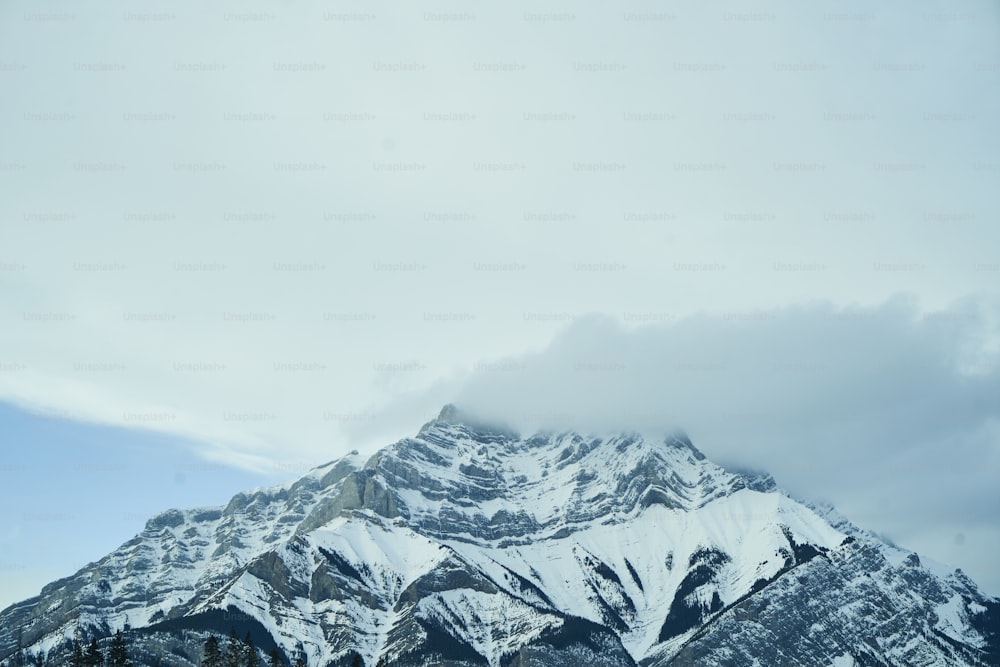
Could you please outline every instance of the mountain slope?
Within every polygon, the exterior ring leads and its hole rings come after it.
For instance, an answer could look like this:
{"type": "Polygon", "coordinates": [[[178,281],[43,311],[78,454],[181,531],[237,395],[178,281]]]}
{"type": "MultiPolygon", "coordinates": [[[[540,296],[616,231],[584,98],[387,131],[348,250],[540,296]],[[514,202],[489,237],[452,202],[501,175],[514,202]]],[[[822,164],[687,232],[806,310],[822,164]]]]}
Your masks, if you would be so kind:
{"type": "Polygon", "coordinates": [[[927,569],[914,554],[892,547],[825,510],[808,506],[779,491],[768,476],[733,473],[711,463],[682,435],[654,441],[634,434],[592,438],[574,433],[521,436],[469,420],[449,406],[415,436],[386,447],[366,461],[355,454],[316,469],[293,483],[237,495],[225,507],[166,512],[149,522],[143,532],[104,559],[45,587],[40,595],[0,612],[0,657],[15,650],[18,628],[25,644],[58,656],[75,630],[106,635],[127,624],[140,656],[168,655],[166,664],[195,665],[205,632],[250,631],[259,647],[279,647],[289,658],[304,653],[312,665],[347,664],[356,653],[370,666],[383,657],[395,665],[829,665],[1000,665],[1000,602],[980,593],[964,575],[927,569]]]}

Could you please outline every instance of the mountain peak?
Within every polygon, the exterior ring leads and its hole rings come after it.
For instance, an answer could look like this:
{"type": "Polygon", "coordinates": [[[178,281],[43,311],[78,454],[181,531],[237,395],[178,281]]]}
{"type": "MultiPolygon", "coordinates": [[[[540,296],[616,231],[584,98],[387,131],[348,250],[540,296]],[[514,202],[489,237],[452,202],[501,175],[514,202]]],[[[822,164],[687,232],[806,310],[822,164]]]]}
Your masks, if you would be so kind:
{"type": "Polygon", "coordinates": [[[114,628],[132,626],[138,666],[166,656],[175,667],[197,667],[207,634],[226,635],[236,618],[258,647],[326,666],[387,661],[402,667],[459,666],[670,667],[692,664],[720,667],[735,664],[1000,664],[999,600],[983,595],[962,572],[945,573],[822,509],[808,506],[780,491],[767,473],[720,467],[706,458],[683,432],[645,437],[640,433],[593,434],[541,432],[523,438],[449,403],[414,436],[387,446],[363,462],[358,453],[318,467],[294,483],[237,494],[227,506],[161,513],[141,533],[101,560],[47,586],[40,596],[0,611],[0,660],[26,647],[60,664],[69,660],[67,642],[78,632],[107,644],[114,628]]]}
{"type": "Polygon", "coordinates": [[[419,432],[421,436],[434,427],[449,426],[464,428],[468,433],[496,436],[504,436],[512,438],[520,437],[518,433],[504,424],[477,416],[464,409],[460,408],[451,402],[443,406],[439,412],[437,417],[423,425],[419,432]]]}
{"type": "Polygon", "coordinates": [[[448,423],[461,423],[461,418],[460,413],[457,407],[453,403],[448,403],[443,406],[435,420],[448,423]]]}

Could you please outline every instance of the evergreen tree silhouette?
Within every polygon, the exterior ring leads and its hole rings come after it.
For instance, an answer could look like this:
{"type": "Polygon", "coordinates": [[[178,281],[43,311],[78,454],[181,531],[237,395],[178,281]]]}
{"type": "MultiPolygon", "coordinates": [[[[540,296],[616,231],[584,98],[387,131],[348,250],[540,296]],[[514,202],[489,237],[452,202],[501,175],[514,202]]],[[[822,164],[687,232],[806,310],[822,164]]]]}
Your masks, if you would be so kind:
{"type": "Polygon", "coordinates": [[[227,644],[224,667],[244,667],[244,658],[241,644],[237,636],[234,627],[230,632],[229,638],[227,644]]]}
{"type": "Polygon", "coordinates": [[[268,667],[285,667],[285,664],[280,652],[277,647],[270,652],[269,656],[268,667]]]}
{"type": "Polygon", "coordinates": [[[224,667],[223,660],[223,655],[217,638],[213,633],[205,642],[203,652],[202,667],[224,667]]]}
{"type": "Polygon", "coordinates": [[[259,662],[256,648],[248,630],[242,642],[242,649],[245,667],[259,667],[259,662]]]}
{"type": "Polygon", "coordinates": [[[96,637],[92,638],[84,656],[84,663],[86,667],[101,667],[104,662],[104,654],[100,651],[96,637]]]}
{"type": "Polygon", "coordinates": [[[72,641],[72,650],[70,663],[71,667],[84,667],[85,664],[83,651],[78,639],[74,638],[72,641]]]}
{"type": "Polygon", "coordinates": [[[108,667],[131,667],[131,661],[128,656],[126,641],[121,630],[117,630],[112,640],[108,652],[107,663],[108,667]]]}

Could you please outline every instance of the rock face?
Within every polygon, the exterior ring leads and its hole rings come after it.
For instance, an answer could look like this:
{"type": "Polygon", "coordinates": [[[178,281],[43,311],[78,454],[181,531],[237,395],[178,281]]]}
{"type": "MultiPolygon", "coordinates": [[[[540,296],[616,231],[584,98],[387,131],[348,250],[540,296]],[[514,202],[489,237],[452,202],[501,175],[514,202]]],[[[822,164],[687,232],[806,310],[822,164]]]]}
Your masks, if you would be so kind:
{"type": "Polygon", "coordinates": [[[521,435],[470,421],[450,406],[412,438],[395,443],[365,461],[356,454],[318,468],[293,483],[235,496],[225,507],[166,512],[148,522],[143,532],[97,563],[46,586],[41,595],[0,612],[0,658],[13,653],[18,642],[61,660],[73,634],[107,636],[127,625],[138,664],[197,665],[206,633],[250,632],[259,648],[279,648],[290,660],[303,654],[311,665],[346,665],[359,655],[367,665],[521,667],[729,665],[1000,665],[1000,601],[984,595],[960,572],[922,565],[916,554],[891,546],[826,510],[791,499],[767,475],[733,473],[711,463],[682,435],[651,441],[633,433],[601,438],[574,433],[521,435]]]}

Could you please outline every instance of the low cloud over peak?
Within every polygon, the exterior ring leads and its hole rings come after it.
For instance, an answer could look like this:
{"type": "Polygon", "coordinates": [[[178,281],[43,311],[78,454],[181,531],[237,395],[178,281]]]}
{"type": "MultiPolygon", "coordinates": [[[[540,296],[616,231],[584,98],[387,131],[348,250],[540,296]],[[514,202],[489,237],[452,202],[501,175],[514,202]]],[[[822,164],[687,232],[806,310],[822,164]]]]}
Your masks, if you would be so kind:
{"type": "Polygon", "coordinates": [[[1000,509],[1000,375],[996,350],[998,302],[984,298],[967,298],[940,312],[922,312],[915,301],[901,296],[876,307],[839,307],[823,301],[771,310],[701,314],[669,323],[630,327],[615,318],[597,315],[576,319],[540,351],[479,364],[463,378],[440,383],[424,394],[411,394],[388,406],[377,423],[384,426],[417,412],[432,414],[450,395],[461,409],[482,419],[507,424],[523,433],[541,429],[571,429],[585,432],[640,431],[657,435],[681,429],[690,434],[696,446],[717,462],[773,472],[780,485],[807,499],[827,499],[860,525],[887,533],[907,547],[928,551],[929,557],[962,565],[991,590],[1000,590],[1000,579],[985,565],[968,561],[975,554],[991,553],[1000,543],[993,524],[1000,509]]]}
{"type": "Polygon", "coordinates": [[[789,426],[787,414],[798,415],[815,431],[839,431],[853,424],[881,430],[880,421],[908,422],[908,431],[927,434],[991,413],[990,389],[997,388],[997,360],[986,344],[994,335],[996,303],[968,299],[943,312],[921,313],[914,302],[900,297],[876,308],[838,308],[826,302],[779,309],[696,315],[670,324],[627,327],[614,318],[596,315],[575,320],[542,351],[477,365],[456,391],[455,402],[468,412],[513,424],[520,430],[554,428],[669,431],[681,427],[694,433],[786,431],[789,426]]]}

